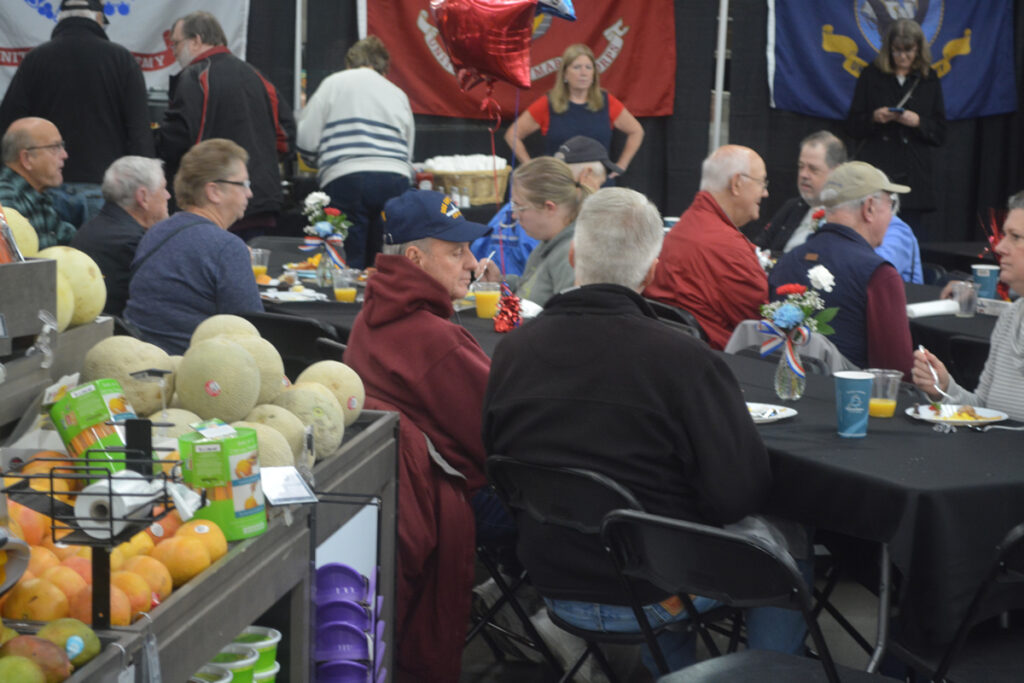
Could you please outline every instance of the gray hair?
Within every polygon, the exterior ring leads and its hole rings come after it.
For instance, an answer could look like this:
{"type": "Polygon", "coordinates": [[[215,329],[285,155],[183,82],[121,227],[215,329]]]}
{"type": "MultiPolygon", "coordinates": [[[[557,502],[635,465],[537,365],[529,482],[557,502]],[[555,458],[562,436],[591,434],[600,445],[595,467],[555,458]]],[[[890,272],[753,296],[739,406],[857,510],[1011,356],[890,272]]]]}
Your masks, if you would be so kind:
{"type": "MultiPolygon", "coordinates": [[[[873,197],[889,199],[889,193],[880,190],[860,198],[852,199],[834,206],[825,208],[826,216],[830,216],[837,212],[849,210],[857,210],[873,197]]],[[[822,191],[822,196],[829,192],[833,197],[837,191],[832,188],[827,188],[822,191]]],[[[828,196],[823,196],[822,200],[828,199],[828,196]]]]}
{"type": "Polygon", "coordinates": [[[21,126],[13,129],[9,128],[0,142],[0,153],[3,163],[7,164],[16,162],[19,158],[20,152],[33,145],[33,138],[31,132],[28,128],[21,126]]]}
{"type": "Polygon", "coordinates": [[[183,38],[187,39],[198,36],[203,44],[211,46],[226,46],[227,38],[219,22],[212,13],[204,11],[196,11],[186,15],[175,21],[172,25],[172,31],[178,21],[182,22],[181,30],[183,38]]]}
{"type": "Polygon", "coordinates": [[[404,255],[405,250],[410,246],[414,246],[425,252],[429,252],[433,247],[428,242],[434,238],[423,238],[399,244],[389,244],[385,243],[382,248],[382,253],[386,255],[404,255]]]}
{"type": "Polygon", "coordinates": [[[578,162],[568,163],[574,177],[578,179],[585,169],[590,169],[596,175],[607,180],[607,169],[601,161],[590,161],[588,162],[578,162]]]}
{"type": "Polygon", "coordinates": [[[825,162],[829,169],[833,169],[847,161],[847,152],[844,143],[834,134],[826,130],[821,130],[810,134],[801,141],[800,145],[800,149],[807,145],[822,145],[825,149],[825,162]]]}
{"type": "Polygon", "coordinates": [[[715,191],[727,189],[733,176],[750,172],[751,152],[748,148],[734,145],[726,145],[717,149],[703,161],[702,168],[700,190],[705,191],[715,191]]]}
{"type": "Polygon", "coordinates": [[[136,190],[142,187],[155,192],[164,179],[163,162],[159,159],[137,156],[124,156],[114,161],[107,169],[104,174],[101,188],[104,199],[125,209],[133,208],[136,204],[135,195],[136,190]]]}
{"type": "Polygon", "coordinates": [[[1008,199],[1007,208],[1009,210],[1024,210],[1024,189],[1014,194],[1008,199]]]}
{"type": "Polygon", "coordinates": [[[600,190],[585,200],[576,222],[574,238],[575,276],[578,285],[605,283],[617,284],[635,290],[639,289],[648,271],[660,252],[664,235],[662,219],[656,207],[641,193],[625,188],[606,188],[600,190]]]}

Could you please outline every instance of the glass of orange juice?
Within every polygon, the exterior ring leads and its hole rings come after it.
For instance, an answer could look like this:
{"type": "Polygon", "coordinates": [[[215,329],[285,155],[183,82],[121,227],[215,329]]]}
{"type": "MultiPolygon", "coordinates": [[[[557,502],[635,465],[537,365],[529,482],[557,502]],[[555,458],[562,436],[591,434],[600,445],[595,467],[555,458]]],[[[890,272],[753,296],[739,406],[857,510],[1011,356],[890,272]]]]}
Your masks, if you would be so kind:
{"type": "Polygon", "coordinates": [[[899,388],[903,373],[897,370],[879,369],[869,369],[868,371],[873,375],[872,392],[869,404],[869,417],[888,418],[894,416],[899,388]]]}
{"type": "Polygon", "coordinates": [[[356,284],[357,273],[350,269],[333,269],[333,284],[335,300],[339,302],[354,303],[357,295],[356,284]]]}
{"type": "Polygon", "coordinates": [[[250,250],[251,256],[251,264],[255,279],[267,274],[270,253],[269,249],[253,248],[250,250]]]}
{"type": "Polygon", "coordinates": [[[500,294],[500,290],[501,284],[496,282],[476,282],[473,287],[475,298],[476,313],[478,318],[487,319],[492,319],[496,316],[500,294]]]}

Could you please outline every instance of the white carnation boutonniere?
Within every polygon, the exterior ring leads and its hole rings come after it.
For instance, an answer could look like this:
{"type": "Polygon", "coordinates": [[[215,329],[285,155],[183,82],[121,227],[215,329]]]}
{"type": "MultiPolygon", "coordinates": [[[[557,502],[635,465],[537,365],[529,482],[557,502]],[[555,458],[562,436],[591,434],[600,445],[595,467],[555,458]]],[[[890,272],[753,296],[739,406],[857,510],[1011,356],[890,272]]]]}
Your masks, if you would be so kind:
{"type": "Polygon", "coordinates": [[[827,292],[832,292],[835,284],[835,278],[825,266],[821,265],[817,265],[808,270],[807,274],[809,281],[814,289],[816,289],[827,292]]]}

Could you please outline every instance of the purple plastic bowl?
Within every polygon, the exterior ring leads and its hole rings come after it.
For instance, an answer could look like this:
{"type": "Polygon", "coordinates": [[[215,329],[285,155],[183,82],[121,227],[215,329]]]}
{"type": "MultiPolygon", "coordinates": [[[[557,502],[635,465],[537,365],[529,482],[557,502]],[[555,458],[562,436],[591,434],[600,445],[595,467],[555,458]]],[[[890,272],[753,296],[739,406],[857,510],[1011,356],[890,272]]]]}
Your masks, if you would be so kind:
{"type": "Polygon", "coordinates": [[[367,637],[363,631],[351,624],[339,622],[331,622],[317,627],[316,634],[316,645],[314,651],[315,661],[346,660],[369,660],[369,651],[367,637]]]}
{"type": "Polygon", "coordinates": [[[316,569],[316,604],[324,604],[333,600],[348,600],[356,602],[366,602],[369,581],[356,570],[347,565],[339,563],[331,563],[316,569]]]}
{"type": "Polygon", "coordinates": [[[369,631],[371,624],[371,617],[366,607],[359,603],[349,600],[330,600],[332,601],[320,604],[316,608],[317,625],[339,622],[352,624],[363,631],[369,631]]]}
{"type": "Polygon", "coordinates": [[[367,683],[370,679],[370,674],[368,669],[365,665],[358,662],[340,660],[325,662],[317,665],[316,672],[316,683],[367,683]]]}

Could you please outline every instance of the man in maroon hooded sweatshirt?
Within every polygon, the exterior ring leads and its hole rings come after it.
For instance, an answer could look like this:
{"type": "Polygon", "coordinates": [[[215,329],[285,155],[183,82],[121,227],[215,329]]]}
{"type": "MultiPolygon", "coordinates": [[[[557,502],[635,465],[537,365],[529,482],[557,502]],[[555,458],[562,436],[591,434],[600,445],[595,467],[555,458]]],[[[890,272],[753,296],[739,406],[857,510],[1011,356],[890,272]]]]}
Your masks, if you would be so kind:
{"type": "Polygon", "coordinates": [[[384,252],[375,259],[378,272],[367,281],[364,305],[354,324],[344,359],[363,379],[367,395],[366,408],[400,411],[398,592],[396,615],[399,680],[458,681],[474,576],[474,513],[469,501],[486,483],[484,468],[485,454],[481,434],[481,410],[491,361],[466,329],[447,320],[453,313],[452,301],[465,296],[477,264],[468,244],[490,231],[487,226],[466,221],[452,201],[439,192],[411,191],[388,201],[383,212],[384,252]]]}

